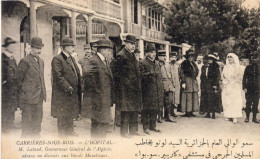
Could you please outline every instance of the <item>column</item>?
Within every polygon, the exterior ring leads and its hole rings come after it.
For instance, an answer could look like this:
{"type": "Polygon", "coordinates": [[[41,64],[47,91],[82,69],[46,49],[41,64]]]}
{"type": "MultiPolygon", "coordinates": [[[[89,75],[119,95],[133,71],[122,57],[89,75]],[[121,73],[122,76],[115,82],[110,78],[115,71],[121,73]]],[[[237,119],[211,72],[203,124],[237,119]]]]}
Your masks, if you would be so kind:
{"type": "Polygon", "coordinates": [[[92,40],[92,23],[93,15],[88,15],[88,21],[87,34],[87,41],[89,44],[92,40]]]}
{"type": "Polygon", "coordinates": [[[139,39],[139,44],[140,58],[143,59],[144,57],[144,40],[143,39],[139,39]]]}
{"type": "Polygon", "coordinates": [[[71,37],[74,42],[75,46],[76,44],[76,15],[74,11],[72,11],[70,23],[72,24],[70,24],[71,28],[71,37]]]}
{"type": "Polygon", "coordinates": [[[35,2],[31,0],[30,1],[30,38],[37,36],[37,30],[36,26],[37,28],[36,23],[37,25],[36,19],[37,21],[36,16],[36,8],[37,10],[36,2],[35,2]]]}
{"type": "Polygon", "coordinates": [[[169,55],[170,51],[169,46],[169,42],[167,42],[165,46],[166,56],[166,62],[169,62],[169,55]]]}

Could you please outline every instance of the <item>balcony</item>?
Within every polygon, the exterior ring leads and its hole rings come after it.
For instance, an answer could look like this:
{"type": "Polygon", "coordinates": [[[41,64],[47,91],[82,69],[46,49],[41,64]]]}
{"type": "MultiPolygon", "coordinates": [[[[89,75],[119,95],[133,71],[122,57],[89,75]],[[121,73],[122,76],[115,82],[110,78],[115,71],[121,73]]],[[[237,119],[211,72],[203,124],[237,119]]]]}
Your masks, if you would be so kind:
{"type": "Polygon", "coordinates": [[[91,10],[92,4],[92,0],[39,0],[40,3],[40,1],[45,2],[47,2],[55,5],[62,6],[68,8],[82,10],[87,10],[85,9],[91,10]]]}
{"type": "Polygon", "coordinates": [[[142,30],[142,36],[149,38],[161,40],[164,40],[165,33],[160,31],[153,30],[143,27],[142,30]]]}
{"type": "Polygon", "coordinates": [[[96,12],[100,14],[112,17],[112,18],[121,19],[121,5],[110,0],[92,0],[92,9],[96,12]]]}

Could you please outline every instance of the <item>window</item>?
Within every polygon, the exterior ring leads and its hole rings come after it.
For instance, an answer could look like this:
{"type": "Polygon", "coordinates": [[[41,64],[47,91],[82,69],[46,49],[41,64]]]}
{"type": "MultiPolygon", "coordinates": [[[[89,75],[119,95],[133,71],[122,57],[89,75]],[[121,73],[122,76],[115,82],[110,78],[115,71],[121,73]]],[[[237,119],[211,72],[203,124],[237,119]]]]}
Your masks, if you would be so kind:
{"type": "Polygon", "coordinates": [[[154,30],[161,31],[162,18],[161,13],[157,12],[158,11],[153,10],[150,8],[144,9],[143,7],[143,10],[146,10],[142,12],[142,23],[144,27],[154,30]]]}
{"type": "Polygon", "coordinates": [[[138,24],[138,0],[132,0],[131,3],[131,9],[132,23],[138,24]]]}

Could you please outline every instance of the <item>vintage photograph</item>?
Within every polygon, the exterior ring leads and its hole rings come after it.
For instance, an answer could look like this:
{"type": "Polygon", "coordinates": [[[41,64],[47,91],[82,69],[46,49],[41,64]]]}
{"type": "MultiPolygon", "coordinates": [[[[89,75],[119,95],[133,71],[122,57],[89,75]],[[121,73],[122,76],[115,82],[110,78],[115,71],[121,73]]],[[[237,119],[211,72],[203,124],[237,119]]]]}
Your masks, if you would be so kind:
{"type": "Polygon", "coordinates": [[[1,0],[1,7],[1,96],[1,158],[6,159],[160,159],[260,159],[260,118],[258,114],[260,109],[260,0],[1,0]]]}

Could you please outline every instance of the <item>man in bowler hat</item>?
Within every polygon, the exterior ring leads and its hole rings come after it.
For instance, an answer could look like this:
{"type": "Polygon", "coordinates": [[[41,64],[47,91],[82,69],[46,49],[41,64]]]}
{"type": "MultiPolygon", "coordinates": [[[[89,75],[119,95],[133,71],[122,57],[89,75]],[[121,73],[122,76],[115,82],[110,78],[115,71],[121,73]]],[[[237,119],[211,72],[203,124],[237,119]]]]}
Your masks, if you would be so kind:
{"type": "Polygon", "coordinates": [[[119,52],[113,62],[112,69],[114,77],[116,92],[116,109],[121,112],[121,136],[126,137],[132,137],[129,135],[138,135],[138,112],[142,110],[142,106],[141,91],[139,66],[138,61],[134,55],[136,39],[134,35],[127,35],[125,41],[125,45],[123,49],[119,52]]]}
{"type": "Polygon", "coordinates": [[[80,71],[76,63],[75,59],[71,56],[74,52],[74,44],[73,40],[69,38],[65,38],[62,42],[62,52],[58,55],[53,58],[52,63],[52,75],[53,79],[52,92],[52,99],[51,108],[52,106],[51,115],[56,118],[57,118],[58,132],[61,137],[72,136],[76,136],[74,129],[73,119],[79,117],[79,112],[81,97],[81,84],[80,71]]]}
{"type": "Polygon", "coordinates": [[[44,77],[44,61],[38,56],[41,54],[41,50],[44,45],[41,38],[37,37],[33,37],[31,40],[30,54],[23,58],[21,60],[18,66],[17,76],[17,80],[19,91],[19,101],[20,107],[22,111],[22,137],[40,137],[41,125],[43,114],[43,100],[47,101],[46,100],[46,91],[44,77]]]}
{"type": "Polygon", "coordinates": [[[97,53],[92,55],[83,65],[84,93],[84,97],[82,108],[82,117],[86,117],[91,119],[91,138],[105,138],[107,133],[109,129],[109,125],[112,121],[110,114],[110,110],[113,105],[114,101],[113,77],[110,67],[110,65],[113,55],[113,46],[111,40],[102,39],[97,42],[97,53]]]}
{"type": "Polygon", "coordinates": [[[5,42],[2,46],[2,97],[2,128],[3,132],[7,131],[14,127],[15,111],[17,110],[18,102],[18,94],[16,78],[17,68],[17,64],[15,59],[13,56],[14,53],[13,44],[17,42],[8,36],[5,40],[5,42]]]}

